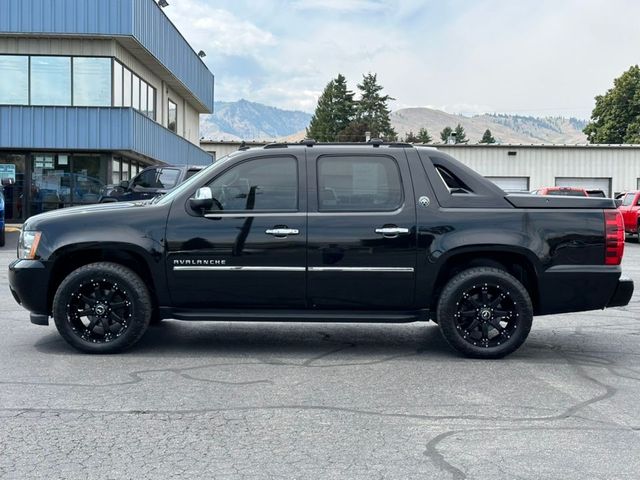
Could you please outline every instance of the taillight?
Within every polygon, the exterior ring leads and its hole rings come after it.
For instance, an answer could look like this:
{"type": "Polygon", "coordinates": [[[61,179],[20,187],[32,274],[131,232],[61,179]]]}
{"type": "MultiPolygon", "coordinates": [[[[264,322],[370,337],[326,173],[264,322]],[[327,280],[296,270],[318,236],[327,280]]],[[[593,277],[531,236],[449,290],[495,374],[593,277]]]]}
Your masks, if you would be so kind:
{"type": "Polygon", "coordinates": [[[605,222],[605,234],[606,238],[605,249],[605,265],[619,265],[621,264],[624,252],[625,238],[625,232],[623,218],[621,212],[614,210],[604,210],[605,222]]]}

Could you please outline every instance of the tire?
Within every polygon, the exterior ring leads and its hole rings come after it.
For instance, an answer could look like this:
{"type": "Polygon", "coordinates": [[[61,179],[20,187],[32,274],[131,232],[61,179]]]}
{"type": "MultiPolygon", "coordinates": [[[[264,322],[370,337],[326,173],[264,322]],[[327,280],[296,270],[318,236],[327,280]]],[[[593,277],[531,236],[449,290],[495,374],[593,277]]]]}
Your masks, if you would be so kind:
{"type": "Polygon", "coordinates": [[[452,278],[445,287],[438,301],[437,316],[441,331],[447,343],[461,354],[471,358],[490,359],[502,358],[517,350],[525,341],[530,332],[533,318],[533,310],[530,297],[524,286],[515,278],[503,270],[489,267],[479,267],[463,271],[452,278]]]}
{"type": "Polygon", "coordinates": [[[139,276],[129,269],[119,264],[101,262],[87,265],[79,268],[67,276],[60,285],[53,300],[53,318],[60,335],[72,346],[81,352],[95,354],[109,354],[121,352],[131,347],[138,342],[148,328],[153,307],[148,289],[139,276]]]}

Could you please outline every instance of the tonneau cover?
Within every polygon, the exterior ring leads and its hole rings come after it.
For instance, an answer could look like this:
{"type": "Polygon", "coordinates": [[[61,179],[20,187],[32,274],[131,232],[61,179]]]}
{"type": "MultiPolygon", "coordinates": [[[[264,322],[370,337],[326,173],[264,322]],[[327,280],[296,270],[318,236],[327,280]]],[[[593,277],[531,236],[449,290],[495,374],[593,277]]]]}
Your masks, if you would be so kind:
{"type": "Polygon", "coordinates": [[[616,205],[614,200],[609,198],[589,197],[553,196],[518,194],[511,194],[504,197],[507,201],[517,208],[523,208],[534,209],[538,208],[557,209],[615,209],[616,205]]]}

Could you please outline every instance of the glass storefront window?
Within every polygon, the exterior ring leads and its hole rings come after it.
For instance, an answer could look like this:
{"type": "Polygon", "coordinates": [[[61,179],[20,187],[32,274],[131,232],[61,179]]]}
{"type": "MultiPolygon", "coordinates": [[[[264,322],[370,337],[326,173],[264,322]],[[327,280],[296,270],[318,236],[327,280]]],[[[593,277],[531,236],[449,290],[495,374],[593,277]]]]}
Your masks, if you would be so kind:
{"type": "Polygon", "coordinates": [[[133,80],[132,81],[132,105],[134,109],[140,110],[140,79],[134,73],[132,76],[133,80]]]}
{"type": "Polygon", "coordinates": [[[123,107],[132,107],[132,94],[131,90],[132,86],[132,76],[131,71],[125,68],[123,74],[123,107]]]}
{"type": "Polygon", "coordinates": [[[98,58],[76,57],[73,61],[73,104],[77,106],[111,106],[111,90],[112,86],[111,81],[112,76],[111,71],[111,58],[98,58]]]}
{"type": "Polygon", "coordinates": [[[13,154],[0,152],[0,178],[4,180],[4,184],[2,188],[5,201],[5,220],[10,221],[22,221],[25,217],[25,193],[24,189],[25,185],[25,179],[26,155],[22,154],[13,154]]]}
{"type": "Polygon", "coordinates": [[[156,91],[154,87],[149,86],[148,94],[149,116],[151,118],[154,120],[156,119],[156,91]]]}
{"type": "Polygon", "coordinates": [[[121,165],[121,181],[126,181],[130,180],[130,167],[129,162],[123,159],[121,165]]]}
{"type": "Polygon", "coordinates": [[[121,182],[120,160],[118,159],[113,159],[112,162],[112,184],[117,185],[121,182]]]}
{"type": "Polygon", "coordinates": [[[168,101],[168,123],[167,128],[172,131],[177,133],[177,115],[178,117],[177,109],[177,105],[169,99],[168,101]]]}
{"type": "Polygon", "coordinates": [[[123,106],[123,69],[122,65],[118,62],[114,60],[113,71],[113,96],[114,94],[113,105],[119,107],[123,106]]]}
{"type": "Polygon", "coordinates": [[[33,162],[31,190],[31,215],[70,206],[72,205],[70,167],[67,155],[57,156],[53,154],[37,154],[33,156],[33,162]]]}
{"type": "Polygon", "coordinates": [[[71,57],[64,57],[33,56],[31,59],[31,105],[71,105],[71,57]]]}
{"type": "Polygon", "coordinates": [[[29,56],[0,55],[0,72],[2,72],[2,78],[0,81],[0,104],[11,105],[26,105],[29,101],[28,82],[29,74],[29,56]]]}
{"type": "Polygon", "coordinates": [[[140,112],[147,116],[149,115],[148,108],[147,95],[148,97],[148,87],[147,83],[142,80],[140,80],[140,112]]]}
{"type": "Polygon", "coordinates": [[[106,169],[107,163],[103,161],[101,155],[74,155],[72,159],[73,202],[77,205],[98,203],[104,186],[104,180],[107,175],[106,169]]]}

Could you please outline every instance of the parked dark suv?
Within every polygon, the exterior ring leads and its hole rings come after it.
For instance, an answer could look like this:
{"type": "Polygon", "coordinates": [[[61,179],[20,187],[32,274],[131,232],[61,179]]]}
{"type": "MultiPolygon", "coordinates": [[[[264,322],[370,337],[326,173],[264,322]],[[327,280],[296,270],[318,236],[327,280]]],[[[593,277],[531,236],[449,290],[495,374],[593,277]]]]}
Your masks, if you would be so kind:
{"type": "Polygon", "coordinates": [[[622,216],[611,199],[562,196],[510,195],[450,156],[431,148],[399,144],[322,145],[309,142],[302,144],[276,144],[231,154],[155,201],[86,206],[34,216],[25,222],[18,247],[19,259],[10,265],[9,280],[15,299],[31,312],[31,322],[47,325],[52,316],[61,335],[78,350],[93,353],[113,353],[132,346],[141,338],[151,321],[166,318],[187,320],[401,322],[432,320],[438,323],[446,340],[458,351],[471,357],[498,358],[515,351],[527,338],[535,316],[627,305],[633,292],[633,281],[620,278],[625,235],[622,216]]]}
{"type": "Polygon", "coordinates": [[[162,195],[167,193],[189,178],[202,170],[204,166],[172,166],[166,167],[154,166],[145,169],[129,181],[122,181],[119,185],[115,186],[111,185],[104,188],[100,199],[100,203],[124,202],[129,201],[148,200],[158,195],[162,195]]]}

